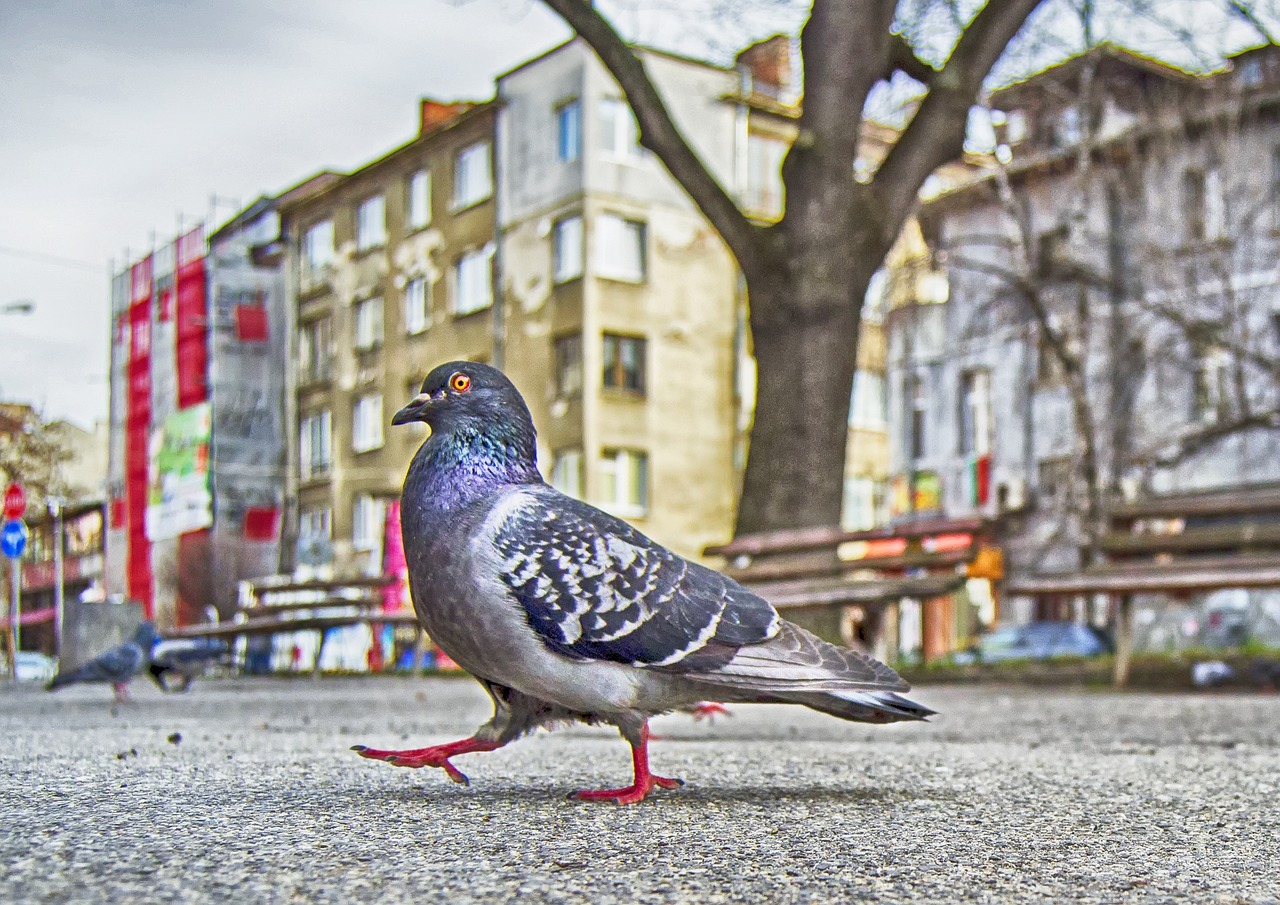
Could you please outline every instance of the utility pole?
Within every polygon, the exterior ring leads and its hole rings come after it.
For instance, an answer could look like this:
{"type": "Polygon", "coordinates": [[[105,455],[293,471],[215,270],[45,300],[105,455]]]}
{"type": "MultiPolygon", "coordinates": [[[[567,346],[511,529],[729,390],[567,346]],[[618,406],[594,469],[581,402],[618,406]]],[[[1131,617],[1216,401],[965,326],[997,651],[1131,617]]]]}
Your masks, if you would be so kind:
{"type": "Polygon", "coordinates": [[[55,617],[54,627],[55,637],[55,652],[60,665],[63,645],[64,602],[64,572],[63,501],[61,497],[56,495],[49,498],[48,505],[53,524],[53,534],[55,617]]]}

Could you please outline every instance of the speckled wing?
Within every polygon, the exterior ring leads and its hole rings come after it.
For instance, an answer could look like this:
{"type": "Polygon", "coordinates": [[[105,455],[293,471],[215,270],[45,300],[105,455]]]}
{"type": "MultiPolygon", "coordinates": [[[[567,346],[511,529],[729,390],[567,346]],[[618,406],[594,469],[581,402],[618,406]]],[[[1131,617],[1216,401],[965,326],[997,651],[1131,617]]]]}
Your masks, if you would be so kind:
{"type": "Polygon", "coordinates": [[[691,671],[711,671],[729,661],[739,647],[764,642],[779,633],[781,621],[772,605],[718,573],[688,561],[658,545],[622,521],[546,487],[512,510],[497,530],[494,541],[501,560],[501,578],[523,608],[533,631],[552,649],[571,657],[691,671]]]}

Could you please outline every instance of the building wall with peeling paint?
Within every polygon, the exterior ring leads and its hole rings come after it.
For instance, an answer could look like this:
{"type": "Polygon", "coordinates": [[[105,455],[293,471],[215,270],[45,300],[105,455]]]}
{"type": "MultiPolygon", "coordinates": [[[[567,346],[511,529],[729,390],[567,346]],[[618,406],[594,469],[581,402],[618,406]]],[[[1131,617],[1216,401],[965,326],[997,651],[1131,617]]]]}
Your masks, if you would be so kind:
{"type": "Polygon", "coordinates": [[[294,451],[298,450],[300,421],[327,410],[331,418],[331,455],[328,467],[304,480],[294,468],[296,510],[303,516],[328,509],[333,558],[327,569],[338,575],[382,571],[381,526],[373,543],[357,543],[356,502],[367,496],[379,507],[398,496],[407,464],[427,433],[423,426],[389,427],[390,415],[414,394],[430,369],[452,359],[490,361],[493,353],[493,306],[463,315],[456,314],[456,264],[468,252],[493,252],[495,193],[460,210],[452,202],[457,151],[481,143],[493,144],[493,108],[477,104],[421,132],[418,137],[336,182],[320,194],[285,208],[291,273],[296,281],[294,355],[296,363],[301,331],[327,318],[331,327],[322,376],[295,371],[296,416],[290,426],[294,451]],[[331,264],[309,285],[302,281],[301,243],[308,229],[326,219],[333,222],[335,248],[331,264]],[[384,436],[374,448],[358,452],[353,447],[353,416],[360,397],[380,395],[384,436]],[[358,205],[379,193],[385,198],[386,241],[366,250],[357,249],[356,222],[358,205]],[[374,298],[382,298],[382,335],[368,350],[355,348],[356,305],[374,298]],[[428,286],[427,327],[418,334],[406,330],[405,291],[410,279],[423,278],[428,286]],[[409,181],[416,171],[430,172],[430,219],[416,229],[408,221],[409,181]]]}
{"type": "MultiPolygon", "coordinates": [[[[731,535],[739,480],[733,457],[737,432],[735,372],[736,265],[719,237],[655,158],[638,148],[610,154],[603,104],[622,97],[617,85],[586,46],[574,40],[498,79],[502,289],[506,329],[505,367],[526,394],[537,425],[544,473],[550,475],[557,455],[582,451],[582,497],[610,509],[602,457],[607,450],[633,450],[647,455],[649,491],[645,509],[619,511],[652,537],[690,557],[731,535]],[[601,217],[618,216],[644,227],[644,277],[635,282],[602,275],[606,249],[601,217]],[[645,388],[643,393],[605,387],[602,378],[604,334],[645,340],[645,388]],[[581,216],[584,266],[581,275],[557,283],[554,270],[556,222],[581,216]],[[556,340],[581,336],[581,388],[562,393],[556,374],[556,340]],[[575,100],[580,106],[580,154],[568,161],[560,153],[557,110],[575,100]]],[[[645,63],[687,138],[720,179],[731,185],[735,148],[735,108],[724,100],[738,82],[734,72],[656,53],[644,53],[645,63]]]]}

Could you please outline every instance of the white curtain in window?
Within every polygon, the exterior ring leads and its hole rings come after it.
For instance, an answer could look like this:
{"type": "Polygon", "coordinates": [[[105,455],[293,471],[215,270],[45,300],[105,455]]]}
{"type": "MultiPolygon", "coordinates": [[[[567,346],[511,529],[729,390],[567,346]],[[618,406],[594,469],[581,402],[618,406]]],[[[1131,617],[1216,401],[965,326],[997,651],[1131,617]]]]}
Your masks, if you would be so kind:
{"type": "Polygon", "coordinates": [[[618,215],[605,213],[598,216],[596,224],[596,256],[599,276],[608,278],[632,282],[641,282],[644,278],[644,227],[641,223],[628,220],[618,215]]]}

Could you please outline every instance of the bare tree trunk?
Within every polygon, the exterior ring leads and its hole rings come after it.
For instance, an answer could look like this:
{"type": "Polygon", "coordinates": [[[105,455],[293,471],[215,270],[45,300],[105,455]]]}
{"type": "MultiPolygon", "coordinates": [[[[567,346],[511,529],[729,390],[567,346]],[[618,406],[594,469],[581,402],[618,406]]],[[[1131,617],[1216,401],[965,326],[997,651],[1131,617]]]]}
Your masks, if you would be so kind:
{"type": "Polygon", "coordinates": [[[1133,644],[1132,632],[1133,628],[1133,600],[1131,594],[1123,594],[1118,599],[1115,630],[1115,655],[1112,680],[1113,688],[1124,688],[1128,685],[1131,664],[1133,644]]]}
{"type": "MultiPolygon", "coordinates": [[[[737,525],[737,534],[787,527],[834,526],[840,521],[850,391],[855,368],[859,313],[846,302],[828,307],[820,315],[778,319],[760,313],[780,310],[777,302],[752,295],[752,322],[758,378],[756,410],[770,416],[755,418],[737,525]]],[[[848,289],[839,287],[842,296],[848,289]]]]}

